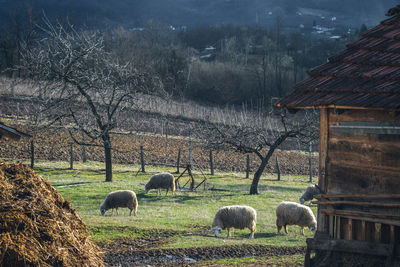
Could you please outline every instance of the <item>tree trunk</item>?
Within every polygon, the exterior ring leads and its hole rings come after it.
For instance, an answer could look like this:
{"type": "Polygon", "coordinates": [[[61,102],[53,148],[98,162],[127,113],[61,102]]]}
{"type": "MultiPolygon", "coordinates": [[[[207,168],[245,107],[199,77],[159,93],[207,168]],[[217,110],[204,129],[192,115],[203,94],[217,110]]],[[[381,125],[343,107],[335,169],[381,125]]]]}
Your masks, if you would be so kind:
{"type": "Polygon", "coordinates": [[[258,184],[261,176],[268,162],[268,160],[265,156],[265,158],[263,158],[260,165],[254,175],[252,183],[250,189],[250,195],[253,195],[258,194],[258,184]]]}
{"type": "Polygon", "coordinates": [[[275,146],[272,146],[265,157],[263,157],[261,163],[259,167],[254,175],[252,183],[250,189],[250,195],[254,195],[258,194],[258,184],[262,174],[270,159],[275,149],[278,145],[273,145],[275,146]]]}
{"type": "Polygon", "coordinates": [[[112,182],[112,165],[111,148],[111,144],[110,137],[108,133],[107,133],[103,136],[103,140],[105,155],[106,173],[106,182],[112,182]]]}

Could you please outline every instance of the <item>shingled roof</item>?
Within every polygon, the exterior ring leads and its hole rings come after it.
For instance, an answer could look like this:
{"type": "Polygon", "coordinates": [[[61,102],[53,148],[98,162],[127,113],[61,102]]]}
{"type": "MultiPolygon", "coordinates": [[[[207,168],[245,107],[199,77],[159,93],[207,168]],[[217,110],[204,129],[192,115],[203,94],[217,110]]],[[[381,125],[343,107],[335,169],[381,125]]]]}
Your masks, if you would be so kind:
{"type": "Polygon", "coordinates": [[[396,7],[391,9],[385,14],[392,17],[383,21],[377,26],[367,31],[363,34],[361,39],[351,44],[347,45],[347,49],[335,56],[329,58],[329,62],[309,70],[310,77],[295,85],[295,91],[288,96],[282,99],[278,105],[290,108],[315,107],[340,107],[400,109],[400,4],[396,7]]]}

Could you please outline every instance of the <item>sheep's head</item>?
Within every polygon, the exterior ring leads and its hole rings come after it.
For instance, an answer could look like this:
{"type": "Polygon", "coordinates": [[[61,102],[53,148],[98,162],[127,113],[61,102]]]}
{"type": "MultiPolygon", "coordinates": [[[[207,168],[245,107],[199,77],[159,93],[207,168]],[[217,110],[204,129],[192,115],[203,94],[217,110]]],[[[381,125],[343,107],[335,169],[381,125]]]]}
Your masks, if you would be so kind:
{"type": "Polygon", "coordinates": [[[149,183],[147,183],[144,188],[145,189],[145,193],[149,193],[147,192],[151,189],[149,183]]]}
{"type": "Polygon", "coordinates": [[[100,208],[101,215],[104,216],[104,215],[107,210],[108,209],[102,208],[100,208]]]}
{"type": "Polygon", "coordinates": [[[215,237],[219,237],[217,236],[222,232],[222,228],[218,226],[213,226],[215,227],[212,227],[211,231],[214,233],[215,237]]]}
{"type": "Polygon", "coordinates": [[[301,198],[299,198],[300,203],[303,204],[304,204],[305,200],[302,196],[301,198]]]}
{"type": "Polygon", "coordinates": [[[317,228],[317,223],[318,222],[314,221],[309,225],[309,229],[313,232],[315,232],[317,228]]]}
{"type": "Polygon", "coordinates": [[[106,206],[104,202],[100,205],[100,209],[101,215],[104,215],[105,213],[108,209],[107,210],[106,206]]]}

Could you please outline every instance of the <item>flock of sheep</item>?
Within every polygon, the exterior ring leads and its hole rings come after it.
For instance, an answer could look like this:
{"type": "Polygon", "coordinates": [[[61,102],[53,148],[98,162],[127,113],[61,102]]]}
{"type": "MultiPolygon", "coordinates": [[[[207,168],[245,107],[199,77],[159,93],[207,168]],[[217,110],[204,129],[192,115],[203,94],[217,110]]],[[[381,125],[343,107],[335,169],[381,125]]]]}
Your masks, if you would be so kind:
{"type": "MultiPolygon", "coordinates": [[[[311,209],[307,206],[303,205],[305,201],[313,199],[315,195],[319,193],[319,188],[316,186],[309,186],[299,200],[301,204],[287,201],[281,202],[276,208],[276,224],[279,235],[283,226],[286,234],[287,232],[287,225],[297,225],[301,227],[301,234],[304,235],[304,227],[308,227],[313,233],[316,229],[317,225],[316,219],[311,209]]],[[[242,229],[247,228],[250,230],[250,238],[254,238],[254,234],[256,230],[257,213],[255,209],[249,206],[239,205],[223,206],[218,210],[214,217],[211,230],[217,238],[223,230],[227,229],[227,237],[230,237],[230,228],[242,229]]],[[[103,216],[107,210],[115,208],[118,215],[118,207],[127,207],[130,211],[130,217],[133,211],[136,217],[138,205],[136,194],[132,191],[128,190],[119,190],[108,194],[103,202],[100,206],[100,211],[103,216]]],[[[161,194],[161,189],[166,189],[166,196],[169,190],[175,192],[175,183],[173,175],[169,173],[160,173],[152,176],[149,181],[145,186],[145,193],[152,189],[157,189],[159,194],[161,194]]]]}

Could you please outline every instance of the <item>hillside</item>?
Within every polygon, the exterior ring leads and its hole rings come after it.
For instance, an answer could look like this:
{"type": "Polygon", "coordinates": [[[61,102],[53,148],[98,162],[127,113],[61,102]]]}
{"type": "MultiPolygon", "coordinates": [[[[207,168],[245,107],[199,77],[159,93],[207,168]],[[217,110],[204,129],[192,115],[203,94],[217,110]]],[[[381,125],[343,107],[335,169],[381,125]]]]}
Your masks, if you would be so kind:
{"type": "Polygon", "coordinates": [[[159,21],[169,25],[182,26],[235,24],[244,25],[259,24],[265,26],[274,25],[277,16],[284,17],[284,27],[296,27],[300,24],[312,24],[315,19],[319,23],[325,21],[327,24],[358,27],[363,23],[370,27],[383,19],[383,14],[398,2],[394,0],[388,0],[376,1],[372,0],[360,1],[347,1],[343,0],[337,1],[317,1],[311,0],[283,1],[271,0],[267,1],[255,0],[244,1],[239,0],[128,0],[113,2],[102,0],[88,0],[84,1],[68,0],[59,1],[41,0],[30,1],[22,0],[1,0],[0,5],[0,16],[2,22],[11,21],[10,14],[14,16],[20,13],[22,7],[32,7],[34,13],[39,14],[43,12],[49,17],[55,19],[65,18],[68,14],[70,20],[77,24],[85,24],[97,27],[102,26],[123,25],[127,27],[137,27],[151,19],[159,21]]]}

